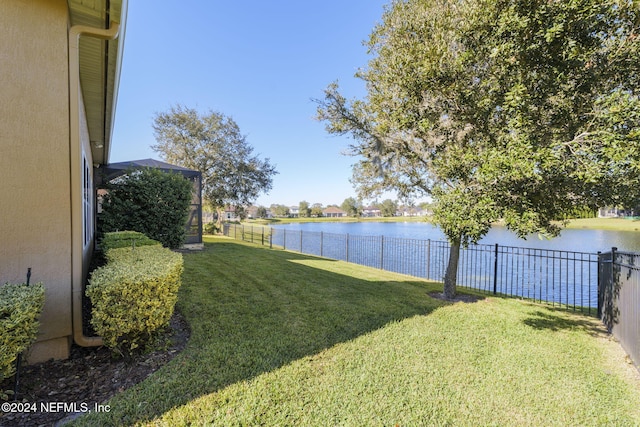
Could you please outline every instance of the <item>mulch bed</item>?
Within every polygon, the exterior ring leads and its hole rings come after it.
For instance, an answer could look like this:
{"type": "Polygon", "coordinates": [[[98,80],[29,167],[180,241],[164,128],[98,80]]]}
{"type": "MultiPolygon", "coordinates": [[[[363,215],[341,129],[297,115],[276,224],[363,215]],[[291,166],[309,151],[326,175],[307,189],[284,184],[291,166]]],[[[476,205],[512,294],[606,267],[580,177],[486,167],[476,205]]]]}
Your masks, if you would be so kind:
{"type": "MultiPolygon", "coordinates": [[[[82,403],[93,409],[95,404],[102,404],[116,394],[142,381],[171,360],[186,346],[190,333],[188,325],[182,316],[176,312],[173,316],[163,338],[166,345],[160,350],[145,354],[136,355],[126,359],[114,358],[113,353],[105,347],[95,347],[87,348],[74,345],[71,350],[70,358],[66,360],[53,360],[33,365],[23,366],[20,372],[20,383],[17,402],[36,403],[36,412],[8,413],[0,411],[0,426],[51,426],[75,413],[39,411],[41,403],[60,402],[70,404],[76,403],[79,408],[82,403]]],[[[12,390],[14,379],[10,378],[0,383],[0,390],[12,390]]]]}
{"type": "Polygon", "coordinates": [[[451,299],[446,298],[442,292],[431,292],[427,294],[433,298],[454,303],[456,302],[473,303],[485,298],[479,296],[468,294],[460,293],[456,293],[455,298],[451,299]]]}

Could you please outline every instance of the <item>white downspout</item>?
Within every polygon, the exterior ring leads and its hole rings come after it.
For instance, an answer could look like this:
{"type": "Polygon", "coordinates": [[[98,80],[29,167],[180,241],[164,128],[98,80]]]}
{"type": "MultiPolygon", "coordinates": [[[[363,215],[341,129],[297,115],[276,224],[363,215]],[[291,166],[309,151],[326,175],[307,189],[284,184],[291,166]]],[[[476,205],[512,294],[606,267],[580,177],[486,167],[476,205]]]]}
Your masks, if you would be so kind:
{"type": "Polygon", "coordinates": [[[80,125],[80,111],[79,42],[80,36],[84,35],[105,40],[112,40],[118,37],[119,29],[119,24],[113,22],[110,29],[102,29],[79,25],[73,26],[69,29],[69,83],[70,115],[70,136],[69,140],[70,166],[71,212],[71,257],[72,317],[73,339],[78,345],[87,347],[103,345],[102,337],[88,337],[83,334],[82,321],[83,256],[82,237],[83,218],[82,211],[82,184],[81,177],[82,163],[80,125]]]}

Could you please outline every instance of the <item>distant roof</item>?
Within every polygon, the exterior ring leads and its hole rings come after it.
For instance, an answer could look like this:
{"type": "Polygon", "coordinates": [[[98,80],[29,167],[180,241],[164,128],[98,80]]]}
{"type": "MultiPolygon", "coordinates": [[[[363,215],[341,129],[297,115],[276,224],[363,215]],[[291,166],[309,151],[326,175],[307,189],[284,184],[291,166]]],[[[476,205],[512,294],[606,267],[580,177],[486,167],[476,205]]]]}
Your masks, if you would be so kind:
{"type": "Polygon", "coordinates": [[[337,207],[332,206],[323,210],[323,213],[342,213],[346,214],[347,213],[343,210],[337,207]]]}
{"type": "Polygon", "coordinates": [[[167,171],[171,171],[180,172],[184,177],[191,178],[201,176],[201,172],[161,161],[153,159],[142,159],[140,160],[135,160],[108,164],[101,166],[99,174],[104,182],[107,182],[122,175],[126,174],[128,170],[135,169],[152,168],[167,171]]]}

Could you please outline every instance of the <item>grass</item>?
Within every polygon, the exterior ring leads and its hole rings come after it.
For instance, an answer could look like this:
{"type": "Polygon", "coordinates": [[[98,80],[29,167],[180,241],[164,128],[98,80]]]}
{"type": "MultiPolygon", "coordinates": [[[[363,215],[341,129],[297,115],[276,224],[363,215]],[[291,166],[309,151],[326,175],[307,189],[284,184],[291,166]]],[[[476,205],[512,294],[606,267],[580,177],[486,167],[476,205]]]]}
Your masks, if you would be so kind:
{"type": "Polygon", "coordinates": [[[607,338],[597,320],[514,299],[484,298],[475,303],[448,304],[427,295],[441,285],[375,269],[283,251],[274,251],[223,238],[208,238],[205,251],[185,256],[185,272],[178,306],[191,325],[192,336],[184,352],[144,382],[110,400],[110,412],[81,417],[74,422],[79,425],[339,425],[344,426],[405,425],[640,425],[640,380],[637,371],[626,363],[620,346],[607,338]]]}
{"type": "Polygon", "coordinates": [[[566,228],[604,229],[606,230],[627,231],[640,231],[640,220],[636,219],[618,218],[590,218],[586,219],[577,219],[571,220],[566,228]]]}

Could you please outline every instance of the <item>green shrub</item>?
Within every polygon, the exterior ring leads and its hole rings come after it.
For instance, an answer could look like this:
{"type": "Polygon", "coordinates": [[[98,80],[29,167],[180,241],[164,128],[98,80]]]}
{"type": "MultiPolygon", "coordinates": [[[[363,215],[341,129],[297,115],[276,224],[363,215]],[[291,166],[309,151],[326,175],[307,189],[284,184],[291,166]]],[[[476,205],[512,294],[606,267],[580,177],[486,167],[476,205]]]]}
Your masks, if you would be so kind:
{"type": "Polygon", "coordinates": [[[184,242],[186,235],[185,224],[189,214],[189,208],[192,200],[193,184],[178,173],[165,172],[155,169],[148,168],[133,171],[108,183],[104,188],[109,191],[104,195],[102,203],[102,212],[98,218],[99,232],[104,233],[125,230],[133,230],[143,233],[153,239],[160,241],[164,246],[172,248],[180,247],[184,242]]]}
{"type": "Polygon", "coordinates": [[[37,338],[39,327],[39,317],[44,304],[45,289],[43,283],[38,283],[30,285],[22,284],[6,284],[0,286],[0,380],[13,376],[17,356],[28,348],[37,338]]]}
{"type": "Polygon", "coordinates": [[[203,230],[205,234],[211,234],[209,235],[217,234],[219,231],[218,227],[217,227],[215,222],[211,222],[211,223],[204,224],[203,230]]]}
{"type": "Polygon", "coordinates": [[[106,252],[111,249],[124,248],[129,248],[154,245],[162,245],[159,241],[151,239],[144,234],[134,231],[122,231],[118,232],[106,232],[100,242],[101,249],[106,252]]]}
{"type": "Polygon", "coordinates": [[[158,330],[169,323],[177,298],[177,293],[181,283],[181,274],[183,270],[183,262],[182,255],[157,245],[128,248],[109,249],[106,253],[107,265],[96,269],[93,273],[86,291],[93,305],[91,322],[96,331],[103,339],[105,345],[123,354],[127,354],[138,348],[149,344],[158,330]]]}

